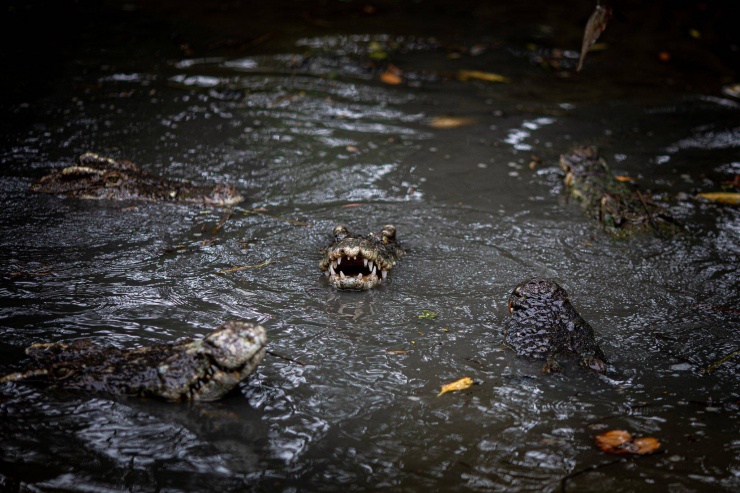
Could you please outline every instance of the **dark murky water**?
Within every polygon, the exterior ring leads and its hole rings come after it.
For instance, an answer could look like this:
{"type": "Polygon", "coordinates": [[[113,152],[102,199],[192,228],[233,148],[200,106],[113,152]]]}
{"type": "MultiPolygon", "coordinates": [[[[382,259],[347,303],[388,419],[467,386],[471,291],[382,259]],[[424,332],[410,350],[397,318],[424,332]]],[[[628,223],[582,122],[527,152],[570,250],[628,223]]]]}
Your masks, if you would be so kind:
{"type": "Polygon", "coordinates": [[[206,49],[203,34],[220,22],[232,29],[235,18],[209,11],[196,24],[184,6],[175,22],[124,8],[119,23],[82,31],[100,44],[81,44],[47,91],[4,104],[0,231],[0,352],[6,362],[19,361],[30,343],[88,337],[125,348],[203,334],[226,319],[257,320],[268,329],[270,349],[302,362],[304,366],[269,356],[239,392],[217,403],[187,405],[62,393],[20,384],[0,386],[0,486],[7,491],[527,491],[637,491],[737,491],[740,486],[737,357],[704,371],[739,348],[739,209],[685,199],[671,209],[688,226],[689,234],[664,241],[648,236],[624,243],[609,239],[562,197],[556,157],[575,144],[596,144],[617,172],[635,177],[642,186],[672,194],[716,191],[740,172],[739,102],[720,92],[728,74],[660,64],[620,37],[635,26],[635,17],[618,20],[605,35],[614,48],[588,58],[585,74],[573,76],[581,28],[590,11],[542,10],[528,16],[483,5],[464,15],[432,3],[425,18],[401,16],[387,4],[358,16],[359,5],[338,3],[347,14],[287,2],[284,25],[275,11],[262,6],[265,25],[249,35],[274,34],[267,42],[226,49],[206,49]],[[572,365],[554,377],[500,347],[507,294],[517,282],[534,275],[554,278],[567,289],[577,309],[592,324],[612,367],[608,378],[599,378],[572,365]],[[68,163],[87,150],[127,158],[159,176],[236,184],[248,197],[216,233],[212,232],[227,211],[185,206],[80,201],[28,194],[29,185],[50,167],[68,163]],[[384,287],[365,293],[336,292],[321,277],[318,253],[339,221],[362,233],[392,222],[408,252],[384,287]],[[615,428],[661,439],[661,453],[633,459],[608,456],[594,448],[594,435],[615,428]],[[459,69],[487,70],[511,77],[511,84],[453,80],[459,69]],[[379,82],[380,52],[405,73],[398,86],[379,82]],[[470,390],[436,397],[440,385],[468,375],[477,382],[470,390]],[[441,116],[469,117],[469,125],[437,129],[430,122],[441,116]],[[257,265],[271,258],[275,264],[228,274],[217,271],[237,265],[257,265]],[[183,55],[176,46],[189,35],[199,47],[183,55]],[[436,320],[418,318],[424,309],[438,313],[436,320]],[[264,206],[269,216],[249,212],[264,206]]]}

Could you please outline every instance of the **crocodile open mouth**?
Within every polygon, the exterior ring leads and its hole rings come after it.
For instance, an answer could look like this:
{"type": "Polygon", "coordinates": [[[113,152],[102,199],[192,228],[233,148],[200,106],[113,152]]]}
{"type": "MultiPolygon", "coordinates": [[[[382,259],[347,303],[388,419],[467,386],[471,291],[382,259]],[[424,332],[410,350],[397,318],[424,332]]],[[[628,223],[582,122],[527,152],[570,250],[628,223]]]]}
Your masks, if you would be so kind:
{"type": "Polygon", "coordinates": [[[379,262],[370,256],[365,256],[359,248],[348,250],[340,249],[331,253],[329,256],[330,261],[325,274],[328,278],[330,283],[336,287],[342,289],[358,289],[362,290],[369,289],[387,279],[388,269],[379,262]]]}

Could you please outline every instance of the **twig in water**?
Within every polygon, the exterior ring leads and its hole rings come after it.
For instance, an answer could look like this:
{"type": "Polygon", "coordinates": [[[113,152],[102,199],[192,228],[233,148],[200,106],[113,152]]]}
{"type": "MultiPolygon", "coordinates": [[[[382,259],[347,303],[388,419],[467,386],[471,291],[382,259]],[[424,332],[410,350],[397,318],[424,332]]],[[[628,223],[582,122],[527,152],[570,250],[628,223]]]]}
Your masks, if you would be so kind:
{"type": "Polygon", "coordinates": [[[707,375],[711,373],[724,363],[737,356],[740,355],[740,350],[736,350],[731,353],[725,356],[714,362],[705,369],[704,372],[707,375]]]}
{"type": "Polygon", "coordinates": [[[646,203],[640,191],[639,190],[635,190],[648,216],[649,221],[651,225],[654,229],[656,234],[659,238],[664,238],[657,225],[654,220],[653,216],[646,203]]]}
{"type": "Polygon", "coordinates": [[[263,262],[258,264],[237,266],[230,268],[217,271],[218,274],[226,274],[248,269],[259,268],[275,263],[281,260],[283,260],[288,257],[286,256],[281,257],[274,259],[269,259],[263,262]]]}
{"type": "Polygon", "coordinates": [[[266,353],[271,355],[285,360],[294,363],[298,364],[302,366],[305,366],[305,364],[299,361],[279,354],[268,350],[266,350],[266,353]]]}
{"type": "Polygon", "coordinates": [[[233,210],[229,210],[223,217],[219,222],[217,225],[213,230],[211,234],[214,236],[218,233],[228,219],[232,216],[233,212],[233,210]]]}
{"type": "Polygon", "coordinates": [[[566,491],[566,486],[568,480],[578,476],[598,469],[616,464],[621,462],[625,462],[625,459],[620,458],[615,460],[598,464],[593,465],[567,475],[561,478],[561,485],[560,492],[565,493],[566,491]]]}

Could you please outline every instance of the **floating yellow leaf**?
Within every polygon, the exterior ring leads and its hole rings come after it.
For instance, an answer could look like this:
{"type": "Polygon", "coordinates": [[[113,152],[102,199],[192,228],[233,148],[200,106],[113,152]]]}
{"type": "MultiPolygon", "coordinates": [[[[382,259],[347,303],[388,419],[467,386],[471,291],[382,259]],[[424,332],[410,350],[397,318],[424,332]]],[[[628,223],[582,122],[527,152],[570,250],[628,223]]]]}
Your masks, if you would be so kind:
{"type": "Polygon", "coordinates": [[[708,192],[706,193],[701,193],[697,194],[697,196],[708,200],[720,203],[727,204],[735,205],[740,204],[740,193],[724,192],[708,192]]]}
{"type": "Polygon", "coordinates": [[[476,119],[469,117],[441,116],[436,116],[429,121],[429,125],[434,128],[440,129],[444,129],[457,128],[463,126],[471,125],[476,123],[476,119]]]}
{"type": "Polygon", "coordinates": [[[441,390],[437,396],[438,397],[445,393],[453,391],[465,390],[474,384],[473,380],[469,377],[465,377],[454,382],[441,386],[441,390]]]}
{"type": "Polygon", "coordinates": [[[458,70],[458,79],[462,81],[466,81],[471,79],[475,79],[490,82],[495,82],[508,83],[512,81],[508,77],[498,74],[493,73],[474,70],[458,70]]]}

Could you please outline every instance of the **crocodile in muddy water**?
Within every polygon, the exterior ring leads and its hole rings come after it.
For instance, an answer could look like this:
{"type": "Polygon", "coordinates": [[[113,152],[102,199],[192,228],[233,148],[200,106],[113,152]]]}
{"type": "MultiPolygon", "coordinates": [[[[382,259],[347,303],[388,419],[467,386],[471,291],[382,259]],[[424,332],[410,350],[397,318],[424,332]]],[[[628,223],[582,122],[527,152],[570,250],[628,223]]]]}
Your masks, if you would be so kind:
{"type": "Polygon", "coordinates": [[[97,345],[89,339],[80,339],[70,343],[38,343],[27,348],[25,353],[33,359],[25,370],[0,377],[0,382],[24,381],[46,383],[61,389],[73,389],[122,395],[161,398],[173,401],[212,401],[220,398],[232,390],[255,370],[264,357],[267,338],[263,327],[246,322],[228,321],[202,339],[144,347],[129,350],[97,345]]]}
{"type": "Polygon", "coordinates": [[[539,278],[534,278],[519,284],[511,293],[509,299],[509,309],[511,316],[504,329],[505,343],[514,349],[518,355],[536,359],[547,360],[542,372],[549,373],[559,371],[560,367],[557,360],[564,357],[578,357],[581,366],[599,373],[606,373],[606,357],[595,341],[593,329],[576,311],[570,302],[566,291],[555,282],[539,278]]]}
{"type": "Polygon", "coordinates": [[[594,147],[581,147],[560,156],[560,167],[566,174],[564,182],[569,193],[580,202],[587,213],[601,224],[606,232],[616,237],[623,238],[630,237],[638,233],[652,231],[659,236],[668,236],[682,230],[664,207],[654,202],[648,194],[644,194],[630,184],[619,180],[611,171],[594,147]]]}
{"type": "Polygon", "coordinates": [[[158,202],[178,202],[220,206],[234,205],[242,201],[243,197],[234,187],[224,184],[218,184],[210,187],[204,186],[196,186],[187,181],[174,181],[150,175],[128,160],[117,160],[92,153],[85,153],[79,157],[78,164],[55,170],[39,179],[31,188],[31,192],[55,194],[85,199],[130,200],[158,202]]]}
{"type": "Polygon", "coordinates": [[[379,232],[363,236],[352,235],[345,226],[339,225],[334,228],[334,241],[330,246],[323,250],[319,268],[323,271],[332,285],[339,289],[366,290],[372,288],[385,281],[388,273],[405,252],[396,242],[396,230],[394,226],[387,225],[379,232]]]}

